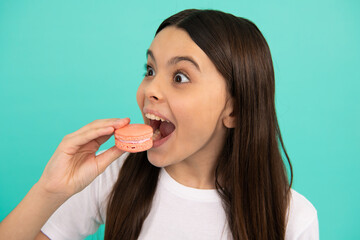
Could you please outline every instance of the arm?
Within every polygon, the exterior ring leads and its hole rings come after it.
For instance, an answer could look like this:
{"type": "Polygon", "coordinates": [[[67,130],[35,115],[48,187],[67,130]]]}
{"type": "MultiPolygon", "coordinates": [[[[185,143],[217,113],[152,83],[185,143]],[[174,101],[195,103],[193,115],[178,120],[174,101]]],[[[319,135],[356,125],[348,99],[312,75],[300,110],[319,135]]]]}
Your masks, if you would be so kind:
{"type": "Polygon", "coordinates": [[[40,231],[40,233],[36,236],[35,240],[50,240],[45,234],[40,231]]]}
{"type": "Polygon", "coordinates": [[[111,137],[115,129],[123,127],[129,123],[129,119],[105,119],[103,120],[97,120],[87,125],[75,132],[66,136],[59,145],[54,154],[49,161],[39,181],[32,187],[28,193],[20,203],[0,224],[0,239],[15,240],[33,239],[41,237],[46,237],[40,230],[52,214],[69,198],[86,187],[116,159],[124,153],[114,146],[101,154],[97,156],[95,154],[99,147],[111,137]]]}
{"type": "Polygon", "coordinates": [[[58,196],[49,194],[43,191],[41,187],[37,182],[30,190],[26,196],[14,210],[1,222],[0,227],[1,239],[33,239],[39,232],[41,228],[52,214],[67,198],[64,196],[58,196]]]}

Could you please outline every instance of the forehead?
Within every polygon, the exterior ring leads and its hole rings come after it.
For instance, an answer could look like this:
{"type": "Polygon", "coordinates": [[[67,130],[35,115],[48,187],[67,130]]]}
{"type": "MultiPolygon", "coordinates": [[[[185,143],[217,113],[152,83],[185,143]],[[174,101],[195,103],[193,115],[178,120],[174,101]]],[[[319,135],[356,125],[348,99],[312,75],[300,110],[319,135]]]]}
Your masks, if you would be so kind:
{"type": "Polygon", "coordinates": [[[197,64],[200,70],[195,77],[192,78],[192,82],[202,89],[200,91],[206,91],[208,96],[217,96],[217,94],[224,94],[226,91],[226,83],[224,78],[218,71],[216,67],[206,54],[191,38],[185,30],[172,26],[165,28],[158,33],[154,39],[148,50],[150,50],[153,56],[147,58],[150,59],[154,58],[156,67],[165,68],[169,65],[169,60],[181,56],[191,57],[197,64]]]}
{"type": "Polygon", "coordinates": [[[157,61],[166,61],[171,58],[175,56],[184,56],[184,55],[193,57],[197,61],[199,65],[207,64],[211,61],[198,45],[194,42],[186,31],[182,29],[173,26],[169,26],[160,31],[156,36],[153,41],[149,48],[154,55],[157,61]]]}

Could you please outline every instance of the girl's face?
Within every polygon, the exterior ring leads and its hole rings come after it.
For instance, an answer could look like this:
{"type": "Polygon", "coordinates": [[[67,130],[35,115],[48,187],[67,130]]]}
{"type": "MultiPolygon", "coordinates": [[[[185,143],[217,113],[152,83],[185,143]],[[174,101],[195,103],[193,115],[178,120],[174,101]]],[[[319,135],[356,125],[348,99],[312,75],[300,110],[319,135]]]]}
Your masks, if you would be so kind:
{"type": "Polygon", "coordinates": [[[192,40],[185,30],[171,26],[164,29],[155,37],[147,53],[147,72],[137,91],[137,102],[142,112],[145,124],[152,125],[155,131],[153,148],[147,151],[149,161],[155,166],[162,167],[179,164],[192,164],[196,163],[203,164],[213,164],[216,160],[224,142],[226,128],[223,123],[224,119],[231,113],[231,107],[227,98],[226,84],[224,79],[207,56],[192,40]],[[167,121],[156,121],[160,118],[167,121]]]}

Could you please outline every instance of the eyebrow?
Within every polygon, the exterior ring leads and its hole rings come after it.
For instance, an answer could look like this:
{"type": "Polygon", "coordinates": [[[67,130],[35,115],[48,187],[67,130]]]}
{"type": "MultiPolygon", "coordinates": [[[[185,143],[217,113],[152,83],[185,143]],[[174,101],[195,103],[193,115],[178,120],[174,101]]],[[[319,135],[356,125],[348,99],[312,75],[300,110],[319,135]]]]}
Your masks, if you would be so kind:
{"type": "MultiPolygon", "coordinates": [[[[192,57],[188,56],[175,56],[168,61],[168,65],[172,65],[176,64],[181,61],[188,61],[193,64],[196,68],[197,70],[201,72],[199,65],[197,63],[192,57]]],[[[147,56],[150,56],[154,61],[156,65],[156,61],[153,53],[149,48],[147,51],[147,56]]]]}

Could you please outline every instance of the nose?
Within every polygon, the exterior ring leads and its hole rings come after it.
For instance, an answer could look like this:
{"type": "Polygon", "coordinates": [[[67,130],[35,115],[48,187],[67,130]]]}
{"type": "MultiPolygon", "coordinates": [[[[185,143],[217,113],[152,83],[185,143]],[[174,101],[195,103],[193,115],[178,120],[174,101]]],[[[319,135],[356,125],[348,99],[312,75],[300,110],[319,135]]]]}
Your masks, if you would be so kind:
{"type": "Polygon", "coordinates": [[[147,99],[151,102],[155,103],[159,103],[163,101],[164,100],[164,96],[160,81],[159,77],[155,77],[154,79],[150,80],[145,88],[145,95],[147,99]]]}

